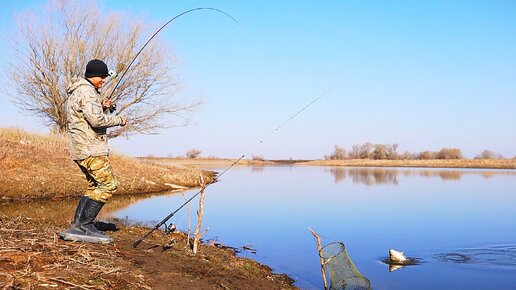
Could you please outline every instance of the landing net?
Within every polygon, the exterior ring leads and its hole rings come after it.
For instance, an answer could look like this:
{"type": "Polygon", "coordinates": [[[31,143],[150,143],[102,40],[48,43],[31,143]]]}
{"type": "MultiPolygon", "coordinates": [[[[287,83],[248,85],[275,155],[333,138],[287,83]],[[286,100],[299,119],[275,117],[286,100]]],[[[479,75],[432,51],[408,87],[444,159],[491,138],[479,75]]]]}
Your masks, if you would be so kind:
{"type": "Polygon", "coordinates": [[[326,273],[330,275],[330,289],[358,290],[371,289],[369,280],[359,272],[353,263],[343,243],[339,242],[333,242],[323,247],[319,253],[322,259],[324,260],[326,273]]]}

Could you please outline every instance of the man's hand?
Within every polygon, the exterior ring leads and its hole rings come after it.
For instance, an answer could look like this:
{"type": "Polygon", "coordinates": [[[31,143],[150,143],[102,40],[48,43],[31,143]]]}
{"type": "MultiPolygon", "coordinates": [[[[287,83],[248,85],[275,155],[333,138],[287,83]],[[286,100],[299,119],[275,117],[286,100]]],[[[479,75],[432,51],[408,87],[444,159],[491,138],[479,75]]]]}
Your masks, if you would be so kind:
{"type": "Polygon", "coordinates": [[[104,100],[103,98],[102,105],[103,109],[105,110],[109,108],[113,105],[113,103],[111,99],[105,98],[104,100]]]}
{"type": "Polygon", "coordinates": [[[121,122],[120,126],[122,126],[122,127],[126,125],[127,123],[127,118],[125,117],[121,117],[121,122]]]}

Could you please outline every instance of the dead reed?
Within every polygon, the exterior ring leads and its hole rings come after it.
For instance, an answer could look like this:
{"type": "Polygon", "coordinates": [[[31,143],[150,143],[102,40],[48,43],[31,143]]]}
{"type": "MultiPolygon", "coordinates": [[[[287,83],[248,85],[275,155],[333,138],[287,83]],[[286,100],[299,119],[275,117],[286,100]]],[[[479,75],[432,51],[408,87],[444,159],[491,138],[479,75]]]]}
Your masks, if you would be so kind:
{"type": "MultiPolygon", "coordinates": [[[[42,199],[81,196],[86,188],[86,182],[84,176],[77,166],[69,157],[65,137],[58,135],[39,135],[12,128],[0,128],[0,166],[3,170],[0,176],[0,200],[42,199]]],[[[165,192],[199,186],[198,175],[202,174],[208,181],[213,180],[215,173],[208,171],[203,171],[190,168],[182,168],[154,164],[118,154],[114,154],[110,156],[115,174],[119,178],[120,184],[117,194],[133,194],[165,192]]]]}
{"type": "Polygon", "coordinates": [[[0,289],[30,289],[47,287],[56,288],[103,289],[113,289],[121,286],[142,289],[150,289],[141,275],[128,270],[121,261],[121,252],[116,245],[100,245],[69,243],[59,240],[57,235],[52,228],[36,220],[25,217],[19,217],[13,218],[5,216],[0,216],[0,271],[0,289]]]}

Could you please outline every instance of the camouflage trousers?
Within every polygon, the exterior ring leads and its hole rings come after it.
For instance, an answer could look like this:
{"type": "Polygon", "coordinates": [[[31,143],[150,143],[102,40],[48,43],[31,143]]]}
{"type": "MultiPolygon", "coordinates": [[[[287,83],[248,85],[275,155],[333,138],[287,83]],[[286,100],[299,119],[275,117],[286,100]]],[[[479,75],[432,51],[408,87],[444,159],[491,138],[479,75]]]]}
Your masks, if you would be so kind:
{"type": "Polygon", "coordinates": [[[108,156],[91,156],[83,160],[77,160],[75,161],[79,166],[81,170],[86,176],[88,183],[88,187],[84,195],[94,200],[105,203],[115,192],[118,186],[118,181],[113,173],[108,156]]]}

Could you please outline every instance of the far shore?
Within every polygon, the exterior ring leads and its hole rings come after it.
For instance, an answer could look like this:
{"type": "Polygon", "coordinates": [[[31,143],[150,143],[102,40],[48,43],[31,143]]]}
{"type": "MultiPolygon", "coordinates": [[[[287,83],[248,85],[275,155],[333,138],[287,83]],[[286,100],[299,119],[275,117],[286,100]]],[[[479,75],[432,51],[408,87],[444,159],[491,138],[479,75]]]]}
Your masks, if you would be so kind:
{"type": "MultiPolygon", "coordinates": [[[[363,159],[341,160],[251,160],[245,159],[238,162],[236,165],[241,166],[276,166],[280,165],[323,166],[365,167],[410,167],[433,168],[466,168],[489,169],[516,169],[516,159],[456,159],[416,160],[375,160],[363,159]]],[[[199,168],[205,168],[228,167],[238,160],[236,159],[210,158],[178,158],[156,157],[138,157],[138,159],[160,164],[163,165],[169,165],[199,168]]]]}

